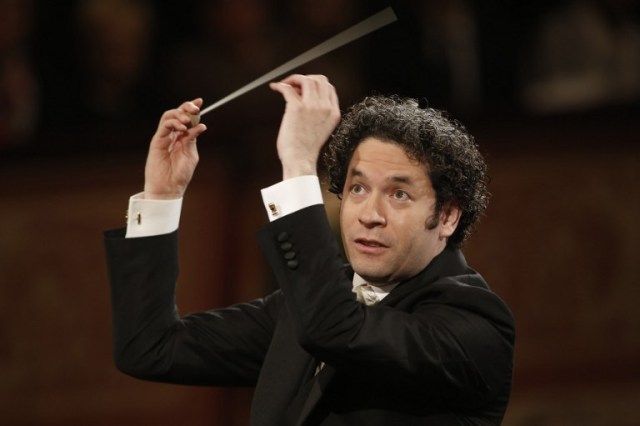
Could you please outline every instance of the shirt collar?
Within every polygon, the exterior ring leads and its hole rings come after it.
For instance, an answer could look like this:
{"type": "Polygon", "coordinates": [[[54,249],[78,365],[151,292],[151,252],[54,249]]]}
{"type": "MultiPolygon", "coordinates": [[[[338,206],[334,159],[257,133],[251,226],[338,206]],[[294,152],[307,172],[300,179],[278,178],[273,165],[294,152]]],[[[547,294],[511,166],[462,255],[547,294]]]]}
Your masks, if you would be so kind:
{"type": "Polygon", "coordinates": [[[381,301],[383,299],[396,287],[398,283],[394,283],[382,285],[373,285],[368,283],[360,276],[354,272],[353,283],[353,291],[356,292],[356,288],[359,287],[364,286],[363,291],[369,294],[369,296],[377,302],[381,301]]]}

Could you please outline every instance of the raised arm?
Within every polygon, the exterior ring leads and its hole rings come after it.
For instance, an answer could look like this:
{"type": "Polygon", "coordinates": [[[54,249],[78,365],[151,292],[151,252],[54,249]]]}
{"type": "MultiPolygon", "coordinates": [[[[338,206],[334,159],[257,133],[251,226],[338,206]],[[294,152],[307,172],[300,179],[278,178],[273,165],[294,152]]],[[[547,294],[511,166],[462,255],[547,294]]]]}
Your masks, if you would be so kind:
{"type": "Polygon", "coordinates": [[[283,168],[283,179],[287,179],[300,176],[317,174],[317,163],[320,151],[323,146],[340,120],[340,112],[338,98],[334,87],[324,75],[311,75],[307,76],[294,74],[277,83],[270,84],[271,89],[282,94],[286,102],[286,106],[279,132],[277,143],[278,154],[283,168]]]}
{"type": "MultiPolygon", "coordinates": [[[[105,244],[110,283],[113,320],[113,349],[116,366],[126,374],[145,379],[179,383],[252,385],[256,379],[271,338],[278,302],[270,297],[224,309],[218,309],[181,317],[176,307],[175,289],[178,278],[178,231],[156,232],[135,232],[135,238],[124,238],[124,229],[105,232],[105,244]]],[[[144,200],[136,199],[136,206],[150,214],[142,213],[142,224],[167,219],[166,208],[182,197],[192,177],[198,161],[196,138],[206,130],[204,123],[189,128],[191,114],[197,114],[202,103],[199,98],[163,113],[150,144],[145,173],[144,200]]],[[[167,226],[151,226],[155,229],[167,229],[167,226]]]]}

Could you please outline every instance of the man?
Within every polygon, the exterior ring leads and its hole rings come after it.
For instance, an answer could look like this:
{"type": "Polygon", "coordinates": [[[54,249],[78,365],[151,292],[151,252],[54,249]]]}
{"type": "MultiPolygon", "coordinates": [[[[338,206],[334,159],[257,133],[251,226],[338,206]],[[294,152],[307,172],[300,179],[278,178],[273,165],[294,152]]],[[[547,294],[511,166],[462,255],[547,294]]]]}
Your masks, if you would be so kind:
{"type": "Polygon", "coordinates": [[[105,234],[112,291],[115,363],[123,371],[136,377],[175,383],[256,386],[251,417],[253,425],[437,425],[500,424],[508,402],[512,378],[514,331],[511,313],[477,273],[468,267],[459,248],[487,204],[485,165],[471,136],[460,125],[432,109],[420,109],[415,101],[391,97],[370,97],[350,109],[339,126],[340,114],[336,91],[324,76],[293,75],[270,87],[281,94],[287,103],[276,145],[283,170],[283,181],[262,191],[270,222],[259,234],[260,243],[281,288],[262,299],[178,318],[174,304],[177,275],[177,224],[180,202],[198,161],[196,139],[206,128],[202,123],[189,129],[191,115],[199,114],[200,98],[165,113],[151,142],[146,168],[144,193],[131,199],[127,229],[105,234]],[[343,243],[350,266],[346,267],[325,215],[316,169],[322,146],[335,130],[327,151],[330,189],[341,197],[340,221],[343,243]]]}

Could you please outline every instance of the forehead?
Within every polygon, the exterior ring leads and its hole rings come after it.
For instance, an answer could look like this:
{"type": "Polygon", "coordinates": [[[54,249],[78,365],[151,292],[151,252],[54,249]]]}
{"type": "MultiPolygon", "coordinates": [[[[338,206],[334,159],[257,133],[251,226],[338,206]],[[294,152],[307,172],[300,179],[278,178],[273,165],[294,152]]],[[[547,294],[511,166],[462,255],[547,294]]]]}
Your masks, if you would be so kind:
{"type": "Polygon", "coordinates": [[[414,178],[427,177],[428,166],[408,156],[404,148],[399,144],[393,141],[370,137],[363,140],[356,148],[350,161],[348,175],[352,176],[356,174],[368,176],[370,174],[383,175],[391,175],[400,174],[409,176],[414,178]]]}

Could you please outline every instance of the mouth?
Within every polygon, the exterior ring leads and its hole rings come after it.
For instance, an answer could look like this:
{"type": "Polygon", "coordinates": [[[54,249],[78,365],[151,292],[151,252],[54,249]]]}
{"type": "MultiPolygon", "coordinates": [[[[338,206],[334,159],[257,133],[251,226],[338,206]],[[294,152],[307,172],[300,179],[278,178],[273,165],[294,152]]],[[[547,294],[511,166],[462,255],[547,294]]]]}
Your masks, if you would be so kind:
{"type": "Polygon", "coordinates": [[[379,253],[389,248],[386,244],[374,239],[360,238],[356,238],[354,241],[356,249],[363,253],[372,254],[379,253]]]}

